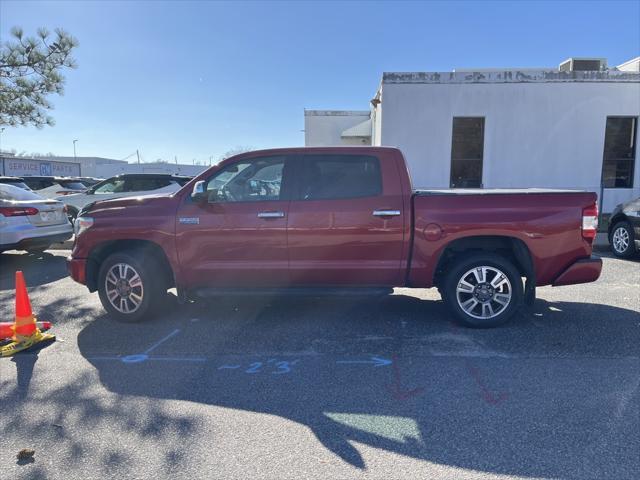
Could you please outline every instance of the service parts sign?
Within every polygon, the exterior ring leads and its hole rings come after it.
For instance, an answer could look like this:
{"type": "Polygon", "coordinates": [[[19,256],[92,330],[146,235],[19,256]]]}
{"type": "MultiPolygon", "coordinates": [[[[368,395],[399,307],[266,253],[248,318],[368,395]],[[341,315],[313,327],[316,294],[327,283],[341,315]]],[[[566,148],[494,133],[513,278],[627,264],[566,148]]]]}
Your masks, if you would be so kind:
{"type": "Polygon", "coordinates": [[[80,176],[80,164],[76,163],[58,162],[30,159],[15,159],[4,159],[4,166],[3,171],[5,176],[80,176]]]}

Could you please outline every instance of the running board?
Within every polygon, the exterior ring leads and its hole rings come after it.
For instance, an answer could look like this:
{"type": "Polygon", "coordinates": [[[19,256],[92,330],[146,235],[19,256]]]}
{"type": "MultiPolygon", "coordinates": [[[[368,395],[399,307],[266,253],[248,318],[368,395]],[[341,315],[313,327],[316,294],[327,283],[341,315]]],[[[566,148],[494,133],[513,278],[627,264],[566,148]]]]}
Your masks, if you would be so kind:
{"type": "Polygon", "coordinates": [[[195,296],[203,298],[209,297],[230,296],[270,296],[274,297],[287,296],[329,296],[350,297],[373,296],[383,296],[391,294],[393,290],[392,288],[378,287],[345,288],[333,287],[303,287],[281,288],[217,288],[208,287],[194,289],[191,293],[195,296]]]}

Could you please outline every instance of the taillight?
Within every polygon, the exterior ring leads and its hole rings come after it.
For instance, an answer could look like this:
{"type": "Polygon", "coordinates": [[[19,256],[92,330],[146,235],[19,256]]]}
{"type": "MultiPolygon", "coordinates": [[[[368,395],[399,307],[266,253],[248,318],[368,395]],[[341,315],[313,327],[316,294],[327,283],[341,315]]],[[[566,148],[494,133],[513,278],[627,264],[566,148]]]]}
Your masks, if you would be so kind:
{"type": "Polygon", "coordinates": [[[587,207],[582,210],[582,237],[587,240],[591,242],[595,239],[597,233],[598,223],[598,208],[595,202],[592,206],[587,207]]]}
{"type": "Polygon", "coordinates": [[[25,216],[29,216],[36,215],[40,212],[38,209],[31,207],[0,207],[0,214],[6,217],[25,216]]]}

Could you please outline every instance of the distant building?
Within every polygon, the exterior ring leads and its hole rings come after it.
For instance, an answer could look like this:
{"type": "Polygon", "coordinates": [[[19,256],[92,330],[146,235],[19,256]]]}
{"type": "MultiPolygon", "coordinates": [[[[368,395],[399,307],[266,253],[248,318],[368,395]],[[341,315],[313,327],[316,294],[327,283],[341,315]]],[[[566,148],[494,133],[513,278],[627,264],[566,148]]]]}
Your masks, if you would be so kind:
{"type": "Polygon", "coordinates": [[[603,193],[603,212],[610,212],[616,204],[640,195],[640,167],[638,163],[637,135],[640,112],[640,56],[613,68],[607,68],[606,59],[571,58],[554,68],[524,69],[466,69],[444,72],[385,73],[368,111],[305,110],[305,144],[309,146],[336,145],[383,145],[400,147],[405,154],[414,183],[417,187],[436,188],[548,187],[586,189],[603,193]]]}
{"type": "Polygon", "coordinates": [[[195,176],[208,167],[203,166],[156,162],[146,163],[129,163],[125,161],[99,157],[66,157],[50,156],[26,157],[0,153],[0,174],[11,176],[47,176],[51,175],[58,176],[80,176],[106,178],[123,173],[166,173],[195,176]]]}

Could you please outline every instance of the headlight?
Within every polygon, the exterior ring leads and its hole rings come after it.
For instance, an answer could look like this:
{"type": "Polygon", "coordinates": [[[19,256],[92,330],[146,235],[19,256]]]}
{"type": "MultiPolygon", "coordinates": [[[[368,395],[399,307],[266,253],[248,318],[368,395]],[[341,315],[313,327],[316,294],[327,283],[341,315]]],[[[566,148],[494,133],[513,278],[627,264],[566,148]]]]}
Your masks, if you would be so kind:
{"type": "Polygon", "coordinates": [[[74,225],[74,232],[76,236],[80,235],[84,231],[91,227],[94,223],[94,219],[91,217],[81,216],[76,218],[74,225]]]}

